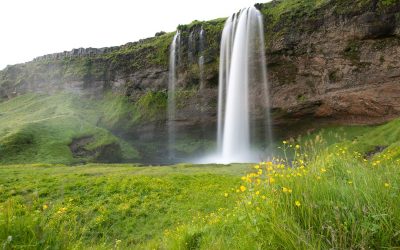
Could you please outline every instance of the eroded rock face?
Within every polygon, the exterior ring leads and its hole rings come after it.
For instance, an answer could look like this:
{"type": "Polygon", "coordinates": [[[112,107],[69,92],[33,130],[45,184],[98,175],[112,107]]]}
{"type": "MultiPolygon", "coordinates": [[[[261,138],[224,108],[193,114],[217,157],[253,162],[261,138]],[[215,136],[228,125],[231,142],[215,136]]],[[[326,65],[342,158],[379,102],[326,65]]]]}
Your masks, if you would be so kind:
{"type": "MultiPolygon", "coordinates": [[[[288,115],[300,117],[306,114],[318,118],[328,118],[334,121],[344,123],[379,123],[399,116],[400,88],[400,42],[399,37],[393,36],[366,39],[365,32],[361,40],[354,40],[354,33],[350,27],[357,24],[358,16],[335,28],[330,26],[323,32],[312,33],[308,38],[304,37],[298,46],[312,48],[312,50],[300,55],[274,56],[269,61],[271,65],[269,69],[272,85],[273,107],[286,111],[288,115]]],[[[380,36],[384,33],[374,34],[380,36]]]]}

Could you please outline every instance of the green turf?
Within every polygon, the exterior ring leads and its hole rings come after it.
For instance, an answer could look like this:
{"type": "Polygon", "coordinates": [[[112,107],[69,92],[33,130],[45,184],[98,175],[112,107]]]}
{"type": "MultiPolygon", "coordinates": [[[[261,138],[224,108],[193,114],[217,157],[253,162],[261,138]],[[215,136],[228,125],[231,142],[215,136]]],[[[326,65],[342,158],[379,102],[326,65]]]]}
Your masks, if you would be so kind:
{"type": "Polygon", "coordinates": [[[241,174],[245,173],[248,167],[243,165],[223,166],[192,166],[183,164],[170,167],[139,167],[132,165],[95,165],[71,167],[39,164],[40,165],[17,165],[0,167],[0,241],[6,240],[8,236],[12,236],[12,241],[8,247],[13,248],[43,249],[100,248],[108,249],[113,248],[117,240],[121,240],[120,247],[141,248],[145,245],[159,244],[165,230],[171,230],[179,224],[191,222],[193,214],[205,215],[218,209],[232,207],[234,203],[234,198],[224,199],[224,192],[239,183],[241,174]]]}
{"type": "Polygon", "coordinates": [[[396,248],[400,243],[400,214],[398,208],[400,204],[400,172],[398,119],[383,125],[372,127],[332,127],[323,129],[295,140],[287,140],[279,146],[282,153],[269,164],[263,163],[256,169],[249,165],[232,165],[228,166],[179,164],[175,166],[145,166],[116,164],[92,164],[72,167],[61,165],[5,165],[0,168],[0,237],[6,249],[179,249],[337,249],[396,248]],[[383,150],[367,155],[375,146],[388,146],[383,150]]]}
{"type": "MultiPolygon", "coordinates": [[[[129,144],[112,134],[105,126],[101,126],[101,121],[113,120],[118,123],[122,118],[118,119],[113,116],[125,116],[128,105],[119,98],[106,97],[98,99],[71,93],[59,93],[54,95],[38,94],[28,94],[17,97],[5,102],[0,103],[0,163],[63,163],[67,164],[91,160],[90,158],[79,159],[73,158],[69,146],[73,139],[89,136],[93,136],[94,140],[85,147],[89,150],[94,150],[106,145],[119,144],[123,158],[134,159],[139,157],[138,152],[129,144]],[[104,107],[113,108],[113,113],[104,107]]],[[[111,128],[114,124],[109,124],[111,128]]]]}
{"type": "Polygon", "coordinates": [[[389,153],[400,151],[396,132],[398,121],[394,121],[385,125],[374,128],[328,128],[302,139],[302,144],[286,141],[280,145],[282,158],[274,158],[271,163],[262,163],[242,178],[242,182],[233,189],[227,191],[228,197],[239,194],[234,207],[216,211],[205,216],[195,216],[194,221],[177,227],[173,230],[166,233],[162,246],[168,249],[376,249],[397,249],[400,244],[400,162],[398,155],[389,153]],[[391,151],[376,152],[373,157],[366,159],[364,143],[368,141],[371,137],[370,144],[388,142],[391,151]],[[348,131],[347,136],[338,134],[333,131],[340,132],[348,131]],[[323,135],[331,135],[326,141],[323,135]],[[341,138],[336,142],[331,138],[341,138]],[[391,139],[384,139],[391,135],[391,139]]]}

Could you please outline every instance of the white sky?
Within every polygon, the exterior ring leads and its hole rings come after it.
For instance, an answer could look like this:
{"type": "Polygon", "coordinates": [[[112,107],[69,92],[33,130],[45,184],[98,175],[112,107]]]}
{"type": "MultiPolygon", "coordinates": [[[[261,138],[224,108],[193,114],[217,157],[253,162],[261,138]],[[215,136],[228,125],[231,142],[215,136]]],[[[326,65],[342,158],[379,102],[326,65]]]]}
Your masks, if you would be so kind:
{"type": "Polygon", "coordinates": [[[258,2],[267,2],[267,0],[2,0],[0,6],[0,70],[9,65],[29,61],[38,56],[81,47],[102,47],[115,46],[152,36],[157,32],[162,30],[167,32],[174,31],[179,24],[187,24],[194,20],[208,20],[222,17],[226,17],[242,8],[258,2]]]}

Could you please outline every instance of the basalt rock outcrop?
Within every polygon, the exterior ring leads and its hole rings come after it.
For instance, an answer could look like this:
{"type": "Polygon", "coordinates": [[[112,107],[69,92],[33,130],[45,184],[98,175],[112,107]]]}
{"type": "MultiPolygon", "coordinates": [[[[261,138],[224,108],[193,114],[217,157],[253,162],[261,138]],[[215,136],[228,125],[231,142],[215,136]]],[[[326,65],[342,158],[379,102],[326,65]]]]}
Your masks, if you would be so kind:
{"type": "MultiPolygon", "coordinates": [[[[301,2],[283,0],[256,5],[264,15],[268,72],[274,121],[275,125],[283,125],[312,119],[316,124],[320,121],[347,124],[372,124],[381,123],[400,116],[400,5],[397,1],[335,0],[317,1],[309,0],[301,2]]],[[[77,49],[67,52],[39,57],[28,63],[10,66],[0,72],[0,96],[3,100],[32,91],[51,93],[61,90],[68,90],[97,96],[109,91],[128,96],[133,104],[149,91],[165,93],[168,85],[168,62],[169,48],[173,33],[160,33],[155,37],[117,47],[98,49],[77,49]]],[[[196,21],[188,25],[180,25],[181,38],[179,62],[177,113],[178,123],[182,132],[208,134],[208,138],[213,138],[215,131],[218,76],[219,44],[225,19],[218,19],[213,21],[203,22],[196,21]],[[199,66],[194,58],[204,56],[205,85],[200,89],[199,66]],[[205,49],[201,50],[199,44],[199,33],[202,28],[206,35],[205,49]]],[[[152,138],[164,133],[166,115],[161,113],[155,119],[139,122],[128,132],[139,138],[152,138]]],[[[254,117],[261,111],[253,110],[254,117]]],[[[254,93],[254,99],[260,98],[254,93]]]]}

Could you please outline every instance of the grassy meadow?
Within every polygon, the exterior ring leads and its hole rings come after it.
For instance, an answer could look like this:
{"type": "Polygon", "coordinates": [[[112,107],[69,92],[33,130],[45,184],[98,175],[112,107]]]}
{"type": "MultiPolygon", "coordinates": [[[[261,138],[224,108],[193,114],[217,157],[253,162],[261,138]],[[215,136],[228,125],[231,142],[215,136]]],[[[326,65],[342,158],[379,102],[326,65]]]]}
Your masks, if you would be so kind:
{"type": "Polygon", "coordinates": [[[191,166],[183,165],[168,167],[140,167],[132,165],[92,165],[75,167],[37,164],[39,165],[24,165],[2,166],[0,170],[0,238],[5,245],[5,249],[88,249],[109,249],[118,246],[122,248],[146,248],[157,244],[161,241],[164,230],[170,230],[177,225],[191,222],[194,214],[206,215],[221,207],[229,208],[234,205],[233,196],[228,203],[223,194],[227,190],[240,184],[240,174],[246,173],[246,166],[239,165],[227,166],[191,166]],[[13,238],[7,243],[9,237],[13,238]]]}
{"type": "Polygon", "coordinates": [[[78,166],[35,164],[25,165],[4,165],[0,167],[0,242],[4,249],[398,249],[400,245],[400,161],[399,153],[400,121],[394,121],[378,127],[338,127],[326,129],[299,138],[282,141],[279,146],[280,156],[258,164],[206,165],[145,166],[121,164],[93,164],[78,166]]]}

